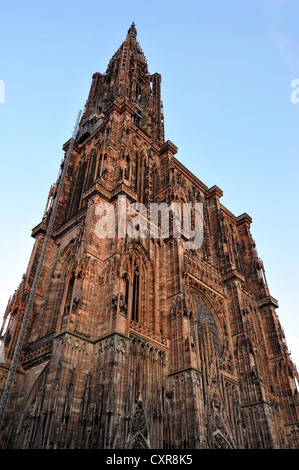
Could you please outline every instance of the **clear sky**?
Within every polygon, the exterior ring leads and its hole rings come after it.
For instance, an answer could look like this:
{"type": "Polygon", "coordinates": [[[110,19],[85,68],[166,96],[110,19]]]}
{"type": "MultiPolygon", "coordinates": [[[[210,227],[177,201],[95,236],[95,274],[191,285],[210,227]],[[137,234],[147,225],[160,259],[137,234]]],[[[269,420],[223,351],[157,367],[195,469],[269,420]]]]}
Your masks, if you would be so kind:
{"type": "Polygon", "coordinates": [[[138,33],[137,38],[148,60],[149,72],[162,74],[162,95],[164,106],[166,137],[179,147],[177,158],[208,186],[218,185],[224,192],[222,203],[237,216],[246,211],[253,219],[251,230],[264,265],[271,295],[279,300],[280,307],[277,312],[286,336],[287,344],[294,362],[299,366],[298,247],[298,188],[299,104],[291,101],[291,82],[299,77],[299,0],[173,0],[129,1],[63,0],[10,0],[1,4],[0,58],[0,134],[1,176],[0,197],[1,222],[0,241],[1,262],[0,295],[0,317],[4,312],[8,299],[17,287],[27,266],[33,243],[30,230],[41,221],[50,185],[55,183],[63,154],[62,146],[71,136],[78,110],[83,108],[88,95],[92,74],[97,71],[104,73],[109,60],[124,40],[129,27],[134,20],[138,33]],[[5,102],[1,104],[1,84],[5,86],[5,102]]]}

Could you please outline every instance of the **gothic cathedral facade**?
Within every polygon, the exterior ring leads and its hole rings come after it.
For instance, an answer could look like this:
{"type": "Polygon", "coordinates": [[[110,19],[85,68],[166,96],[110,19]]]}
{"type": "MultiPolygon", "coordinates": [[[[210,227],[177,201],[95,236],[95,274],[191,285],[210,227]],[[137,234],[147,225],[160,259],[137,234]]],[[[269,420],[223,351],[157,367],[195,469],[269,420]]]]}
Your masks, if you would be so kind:
{"type": "MultiPolygon", "coordinates": [[[[164,141],[163,114],[161,103],[161,76],[157,73],[150,75],[145,57],[137,41],[136,27],[132,24],[125,40],[110,61],[105,74],[95,73],[72,151],[26,334],[0,434],[1,448],[50,449],[132,449],[136,448],[195,449],[231,448],[240,449],[299,448],[298,374],[288,354],[283,331],[276,314],[277,302],[269,293],[263,267],[250,232],[251,218],[245,213],[237,217],[221,204],[222,191],[216,186],[208,188],[175,158],[177,147],[170,141],[164,141]],[[175,237],[171,227],[169,237],[99,237],[97,230],[99,203],[108,203],[117,210],[119,196],[125,197],[126,204],[141,203],[147,208],[152,203],[201,203],[203,208],[203,240],[200,248],[186,249],[183,238],[175,237]]],[[[3,389],[15,348],[60,178],[50,191],[43,220],[32,231],[35,242],[27,270],[20,285],[8,303],[1,332],[4,360],[0,365],[0,385],[3,389]]],[[[70,142],[63,147],[66,153],[70,142]]]]}

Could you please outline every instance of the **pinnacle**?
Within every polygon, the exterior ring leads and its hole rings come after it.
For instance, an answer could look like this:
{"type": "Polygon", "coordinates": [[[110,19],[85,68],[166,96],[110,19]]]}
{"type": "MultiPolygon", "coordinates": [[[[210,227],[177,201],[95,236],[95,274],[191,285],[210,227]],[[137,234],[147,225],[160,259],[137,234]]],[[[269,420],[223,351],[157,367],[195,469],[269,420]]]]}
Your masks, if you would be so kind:
{"type": "Polygon", "coordinates": [[[128,37],[136,38],[137,36],[137,32],[136,27],[134,22],[133,22],[128,31],[127,36],[128,37]]]}

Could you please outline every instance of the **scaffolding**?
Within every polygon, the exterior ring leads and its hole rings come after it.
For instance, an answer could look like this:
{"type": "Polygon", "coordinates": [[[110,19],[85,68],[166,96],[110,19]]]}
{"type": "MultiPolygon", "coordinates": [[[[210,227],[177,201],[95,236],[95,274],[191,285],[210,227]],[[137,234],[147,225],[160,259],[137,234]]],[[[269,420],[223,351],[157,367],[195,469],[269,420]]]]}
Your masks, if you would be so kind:
{"type": "Polygon", "coordinates": [[[27,328],[37,288],[39,282],[43,264],[53,228],[57,212],[59,202],[63,187],[64,181],[78,131],[82,111],[80,110],[77,116],[71,140],[70,141],[64,163],[57,185],[57,192],[53,204],[42,248],[34,278],[27,303],[18,338],[11,364],[8,373],[6,382],[4,387],[0,405],[0,429],[1,429],[6,410],[7,405],[20,357],[27,328]]]}

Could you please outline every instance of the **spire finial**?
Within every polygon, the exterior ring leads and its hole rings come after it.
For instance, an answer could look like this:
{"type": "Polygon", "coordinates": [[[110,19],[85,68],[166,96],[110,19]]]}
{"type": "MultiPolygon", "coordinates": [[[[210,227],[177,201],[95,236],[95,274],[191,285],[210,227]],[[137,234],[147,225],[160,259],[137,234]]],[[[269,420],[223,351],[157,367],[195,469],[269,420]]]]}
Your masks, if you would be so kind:
{"type": "Polygon", "coordinates": [[[137,34],[137,32],[136,27],[134,22],[133,22],[128,31],[127,36],[128,37],[136,38],[137,34]]]}

